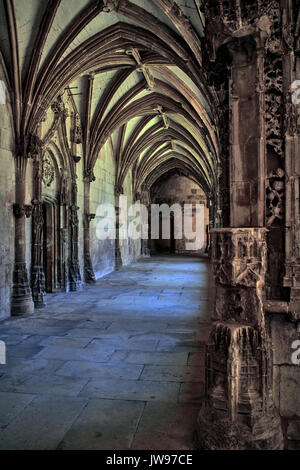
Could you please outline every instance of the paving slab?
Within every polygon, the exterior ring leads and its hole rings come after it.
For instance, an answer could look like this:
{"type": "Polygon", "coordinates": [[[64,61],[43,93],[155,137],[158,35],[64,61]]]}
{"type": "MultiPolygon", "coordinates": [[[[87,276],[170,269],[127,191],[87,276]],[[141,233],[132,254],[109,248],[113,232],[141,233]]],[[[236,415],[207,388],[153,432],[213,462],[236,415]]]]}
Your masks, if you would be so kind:
{"type": "Polygon", "coordinates": [[[179,391],[179,384],[175,383],[133,380],[113,379],[106,379],[94,379],[90,380],[80,393],[80,396],[84,396],[94,398],[111,398],[129,400],[151,401],[177,402],[179,391]]]}
{"type": "Polygon", "coordinates": [[[193,367],[185,365],[177,365],[173,366],[169,365],[168,366],[154,365],[146,365],[144,368],[140,378],[140,380],[162,381],[175,382],[199,382],[199,380],[203,378],[203,370],[195,370],[193,367]]]}
{"type": "Polygon", "coordinates": [[[41,376],[26,374],[5,374],[0,377],[0,391],[16,392],[43,395],[51,395],[76,396],[83,388],[87,383],[88,379],[84,379],[75,377],[66,377],[53,375],[41,376]]]}
{"type": "Polygon", "coordinates": [[[101,349],[88,349],[88,345],[86,348],[73,348],[61,346],[48,346],[43,349],[37,356],[39,358],[55,359],[64,360],[88,360],[98,362],[107,362],[111,357],[114,351],[114,348],[109,347],[101,349]]]}
{"type": "Polygon", "coordinates": [[[0,392],[1,413],[0,414],[0,431],[6,428],[9,423],[34,399],[37,396],[35,395],[16,393],[4,392],[0,392]]]}
{"type": "Polygon", "coordinates": [[[135,450],[193,450],[193,433],[196,428],[196,422],[199,409],[197,406],[189,405],[178,405],[152,402],[148,402],[143,413],[140,423],[131,448],[135,450]]]}
{"type": "Polygon", "coordinates": [[[68,361],[57,370],[55,371],[56,375],[77,377],[98,378],[96,379],[104,378],[127,379],[137,380],[140,376],[144,367],[140,365],[123,364],[117,365],[87,361],[68,361]]]}
{"type": "Polygon", "coordinates": [[[4,431],[0,432],[0,450],[52,450],[56,449],[66,433],[82,410],[87,402],[84,398],[70,397],[37,397],[8,425],[4,431]]]}
{"type": "Polygon", "coordinates": [[[166,365],[183,364],[187,364],[188,356],[188,352],[174,352],[176,353],[168,352],[153,352],[131,351],[124,351],[120,350],[113,353],[110,359],[110,363],[121,362],[136,364],[150,364],[155,365],[162,364],[166,365]]]}
{"type": "Polygon", "coordinates": [[[125,450],[130,448],[136,429],[145,405],[141,402],[119,400],[91,399],[85,408],[64,437],[58,448],[65,450],[113,450],[120,449],[125,450]]]}

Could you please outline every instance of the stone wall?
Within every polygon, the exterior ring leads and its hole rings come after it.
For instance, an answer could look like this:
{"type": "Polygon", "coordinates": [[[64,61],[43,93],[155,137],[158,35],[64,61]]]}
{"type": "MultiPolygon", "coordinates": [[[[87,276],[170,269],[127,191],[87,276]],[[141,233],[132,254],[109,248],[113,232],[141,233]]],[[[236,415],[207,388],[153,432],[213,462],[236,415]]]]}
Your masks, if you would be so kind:
{"type": "MultiPolygon", "coordinates": [[[[282,421],[286,448],[300,450],[300,403],[298,399],[300,387],[300,365],[293,364],[292,359],[292,355],[296,350],[292,348],[292,343],[297,340],[300,340],[300,332],[299,323],[292,323],[289,319],[287,314],[276,314],[269,314],[267,317],[270,336],[272,341],[273,351],[273,362],[274,398],[275,404],[280,414],[282,421]]],[[[300,353],[297,358],[300,359],[300,353]]]]}
{"type": "Polygon", "coordinates": [[[5,101],[3,94],[5,79],[4,73],[0,63],[1,96],[0,103],[0,202],[0,260],[0,319],[4,318],[10,315],[10,302],[13,266],[14,260],[14,227],[13,204],[15,200],[15,171],[13,157],[13,133],[11,117],[11,112],[8,94],[5,92],[5,101]]]}
{"type": "MultiPolygon", "coordinates": [[[[108,203],[114,206],[115,202],[114,192],[115,170],[115,165],[110,141],[108,140],[101,151],[99,158],[96,164],[94,172],[95,172],[96,181],[91,184],[91,213],[97,213],[97,209],[100,204],[108,203]]],[[[115,247],[114,240],[109,239],[101,240],[98,239],[96,233],[97,223],[99,222],[99,218],[97,217],[91,221],[90,228],[91,254],[92,262],[96,279],[110,272],[114,269],[114,265],[115,247]]]]}
{"type": "MultiPolygon", "coordinates": [[[[207,202],[205,193],[199,185],[187,177],[179,175],[173,175],[168,178],[159,184],[158,183],[153,193],[153,202],[159,204],[167,203],[170,206],[174,204],[191,204],[195,207],[196,204],[204,204],[204,244],[202,249],[196,252],[205,252],[207,245],[207,237],[206,228],[209,224],[209,210],[207,207],[207,202]]],[[[152,241],[152,250],[160,252],[167,252],[172,251],[170,244],[170,240],[165,240],[160,238],[158,241],[152,241]]],[[[183,235],[183,239],[174,239],[174,253],[187,253],[191,251],[186,248],[186,243],[188,241],[183,235]]],[[[192,217],[193,230],[196,230],[195,215],[195,211],[193,211],[192,217]]],[[[183,233],[184,235],[184,220],[183,223],[183,233]]]]}

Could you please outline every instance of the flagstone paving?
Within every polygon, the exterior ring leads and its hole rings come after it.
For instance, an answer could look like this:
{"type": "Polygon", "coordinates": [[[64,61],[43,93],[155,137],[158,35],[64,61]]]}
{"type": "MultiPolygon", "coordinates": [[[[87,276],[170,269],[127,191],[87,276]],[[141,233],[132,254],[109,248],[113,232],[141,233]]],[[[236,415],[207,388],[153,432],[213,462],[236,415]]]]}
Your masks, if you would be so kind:
{"type": "Polygon", "coordinates": [[[46,308],[37,310],[33,316],[13,318],[0,322],[0,339],[6,343],[7,365],[0,365],[0,449],[93,449],[118,450],[133,449],[164,450],[193,450],[193,433],[204,390],[204,362],[205,344],[209,333],[213,291],[209,263],[204,258],[173,256],[145,259],[99,279],[96,284],[85,286],[80,292],[48,294],[46,308]]]}

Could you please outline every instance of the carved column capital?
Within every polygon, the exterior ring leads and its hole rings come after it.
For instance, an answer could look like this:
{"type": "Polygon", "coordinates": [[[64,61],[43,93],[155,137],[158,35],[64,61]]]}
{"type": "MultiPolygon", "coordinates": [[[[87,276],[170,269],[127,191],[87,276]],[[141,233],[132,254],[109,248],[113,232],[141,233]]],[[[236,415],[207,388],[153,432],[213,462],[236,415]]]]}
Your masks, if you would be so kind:
{"type": "Polygon", "coordinates": [[[89,168],[88,168],[84,170],[84,182],[86,182],[90,183],[96,180],[96,178],[94,174],[93,169],[89,168]]]}
{"type": "Polygon", "coordinates": [[[18,204],[14,204],[13,207],[13,211],[16,218],[21,218],[25,216],[27,217],[25,218],[30,218],[32,214],[33,207],[30,205],[25,205],[21,206],[18,204]]]}

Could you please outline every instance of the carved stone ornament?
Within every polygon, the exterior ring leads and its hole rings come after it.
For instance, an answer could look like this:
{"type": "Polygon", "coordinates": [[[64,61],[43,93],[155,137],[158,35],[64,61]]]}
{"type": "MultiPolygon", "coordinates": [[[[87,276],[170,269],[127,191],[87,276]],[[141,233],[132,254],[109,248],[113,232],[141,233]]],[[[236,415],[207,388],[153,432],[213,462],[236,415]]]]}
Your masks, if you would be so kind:
{"type": "Polygon", "coordinates": [[[82,129],[79,114],[77,113],[75,113],[74,118],[74,125],[72,138],[73,142],[77,144],[81,144],[82,142],[82,129]]]}
{"type": "Polygon", "coordinates": [[[33,134],[30,134],[28,139],[27,150],[27,156],[31,158],[33,158],[41,154],[41,153],[43,149],[43,143],[39,137],[33,134]]]}
{"type": "Polygon", "coordinates": [[[42,179],[44,183],[46,186],[50,187],[53,182],[55,178],[55,168],[53,162],[51,158],[47,156],[45,156],[43,160],[42,175],[42,179]]]}
{"type": "Polygon", "coordinates": [[[119,0],[103,0],[103,12],[104,12],[108,13],[113,11],[117,11],[119,2],[119,0]]]}
{"type": "Polygon", "coordinates": [[[280,167],[269,174],[267,179],[266,196],[267,200],[266,225],[270,226],[277,220],[282,220],[284,215],[284,200],[285,178],[285,173],[280,167]]]}
{"type": "Polygon", "coordinates": [[[89,169],[84,170],[84,180],[91,183],[92,182],[96,180],[96,178],[92,169],[91,168],[87,168],[89,169]]]}
{"type": "Polygon", "coordinates": [[[32,206],[30,205],[25,205],[21,207],[19,204],[14,204],[13,207],[13,211],[16,218],[21,218],[25,215],[28,219],[32,214],[32,206]]]}

